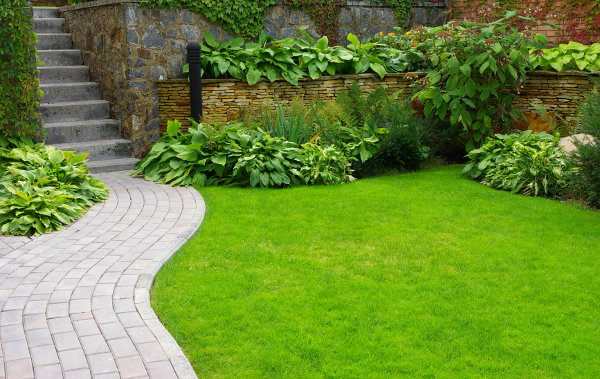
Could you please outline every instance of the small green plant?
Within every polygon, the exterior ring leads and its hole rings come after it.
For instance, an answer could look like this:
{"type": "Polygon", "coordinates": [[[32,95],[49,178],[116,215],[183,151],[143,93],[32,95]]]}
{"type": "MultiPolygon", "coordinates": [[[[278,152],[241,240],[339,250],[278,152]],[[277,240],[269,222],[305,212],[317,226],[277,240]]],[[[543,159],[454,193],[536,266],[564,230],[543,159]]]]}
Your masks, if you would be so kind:
{"type": "Polygon", "coordinates": [[[463,174],[473,179],[479,180],[482,184],[494,188],[534,196],[552,196],[561,194],[567,187],[569,183],[569,176],[573,171],[565,152],[557,145],[559,136],[553,136],[544,132],[536,133],[526,131],[519,134],[502,135],[498,134],[493,138],[488,138],[481,148],[470,151],[468,155],[470,161],[463,170],[463,174]]]}
{"type": "Polygon", "coordinates": [[[574,175],[574,179],[578,185],[586,195],[589,203],[600,208],[600,95],[596,87],[586,98],[579,110],[579,127],[580,131],[590,136],[585,143],[576,143],[577,150],[572,157],[573,162],[579,169],[578,175],[574,175]]]}
{"type": "Polygon", "coordinates": [[[24,235],[41,234],[60,229],[83,215],[87,209],[95,203],[108,198],[108,190],[102,181],[91,177],[85,163],[86,154],[75,154],[71,151],[61,151],[53,147],[37,143],[30,138],[23,136],[18,139],[7,138],[0,133],[0,233],[10,235],[24,235]]]}
{"type": "Polygon", "coordinates": [[[596,43],[588,46],[572,41],[567,44],[561,44],[557,47],[553,48],[540,50],[533,47],[530,48],[530,63],[532,69],[538,69],[547,70],[551,69],[557,71],[571,70],[590,71],[600,71],[600,43],[596,43]]]}
{"type": "Polygon", "coordinates": [[[300,171],[304,180],[308,184],[326,184],[324,185],[339,184],[354,180],[352,167],[352,162],[355,158],[348,158],[341,150],[329,145],[321,145],[310,143],[304,145],[301,157],[302,165],[300,171]]]}
{"type": "Polygon", "coordinates": [[[277,106],[275,114],[271,111],[265,112],[264,116],[265,120],[264,124],[267,130],[272,136],[281,137],[288,141],[293,142],[299,145],[306,143],[315,135],[315,116],[312,108],[304,109],[304,105],[300,99],[296,98],[292,102],[291,110],[288,105],[282,105],[277,99],[277,106]]]}

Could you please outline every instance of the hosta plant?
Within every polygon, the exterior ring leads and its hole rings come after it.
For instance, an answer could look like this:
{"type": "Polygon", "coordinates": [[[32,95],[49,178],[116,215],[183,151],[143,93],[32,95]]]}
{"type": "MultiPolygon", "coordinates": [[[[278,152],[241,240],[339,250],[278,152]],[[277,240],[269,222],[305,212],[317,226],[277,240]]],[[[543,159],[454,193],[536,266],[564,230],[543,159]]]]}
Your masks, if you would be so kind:
{"type": "Polygon", "coordinates": [[[482,184],[494,188],[534,196],[552,196],[561,194],[567,187],[569,183],[569,177],[574,170],[569,161],[564,150],[557,146],[559,135],[553,136],[544,132],[536,133],[526,131],[519,134],[497,135],[493,138],[488,138],[480,148],[470,151],[468,155],[470,161],[465,167],[462,173],[473,179],[479,180],[482,184]]]}
{"type": "Polygon", "coordinates": [[[103,182],[90,176],[85,161],[87,154],[75,154],[71,151],[61,151],[53,147],[38,143],[27,137],[16,139],[9,139],[0,134],[0,234],[17,235],[41,234],[60,229],[83,215],[87,209],[95,203],[108,198],[108,190],[103,182]]]}

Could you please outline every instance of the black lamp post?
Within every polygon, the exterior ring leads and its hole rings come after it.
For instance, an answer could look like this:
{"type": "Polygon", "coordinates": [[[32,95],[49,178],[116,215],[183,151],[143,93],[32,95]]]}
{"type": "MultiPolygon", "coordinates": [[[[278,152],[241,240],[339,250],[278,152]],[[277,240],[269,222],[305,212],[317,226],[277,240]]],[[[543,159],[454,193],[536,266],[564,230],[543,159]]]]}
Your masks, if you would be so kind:
{"type": "Polygon", "coordinates": [[[200,122],[202,117],[202,91],[201,72],[202,68],[201,61],[201,48],[199,44],[195,42],[191,42],[186,45],[187,53],[187,62],[189,66],[190,100],[191,116],[196,122],[200,122]]]}

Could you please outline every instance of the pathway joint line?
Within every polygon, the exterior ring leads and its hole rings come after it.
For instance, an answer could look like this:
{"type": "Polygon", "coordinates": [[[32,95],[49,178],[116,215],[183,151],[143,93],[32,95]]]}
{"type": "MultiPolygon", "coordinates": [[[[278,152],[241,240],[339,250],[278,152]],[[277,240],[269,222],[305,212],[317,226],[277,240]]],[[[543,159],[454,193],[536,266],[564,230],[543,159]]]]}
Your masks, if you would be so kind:
{"type": "Polygon", "coordinates": [[[94,175],[106,183],[110,189],[110,198],[90,208],[86,214],[64,230],[33,238],[0,236],[0,378],[43,377],[49,374],[63,376],[116,374],[121,377],[174,378],[197,379],[192,366],[174,339],[167,331],[151,308],[149,292],[157,272],[198,229],[205,214],[205,204],[199,193],[192,188],[164,186],[128,176],[125,171],[94,175]]]}

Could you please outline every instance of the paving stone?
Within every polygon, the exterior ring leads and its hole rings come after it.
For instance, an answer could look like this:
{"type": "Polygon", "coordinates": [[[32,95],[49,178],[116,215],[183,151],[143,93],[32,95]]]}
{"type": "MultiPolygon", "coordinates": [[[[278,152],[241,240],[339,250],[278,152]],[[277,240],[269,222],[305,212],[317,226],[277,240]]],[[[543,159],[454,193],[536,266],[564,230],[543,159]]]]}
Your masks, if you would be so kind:
{"type": "Polygon", "coordinates": [[[98,335],[93,335],[89,336],[81,337],[81,342],[83,346],[85,352],[88,356],[93,354],[106,353],[111,352],[104,338],[101,334],[96,334],[98,335]]]}
{"type": "Polygon", "coordinates": [[[141,358],[137,357],[126,357],[124,358],[118,358],[116,359],[120,374],[122,378],[134,378],[148,375],[141,358]]]}
{"type": "Polygon", "coordinates": [[[58,364],[59,362],[58,356],[54,344],[50,345],[45,345],[31,348],[31,354],[34,366],[42,366],[52,364],[58,364]]]}
{"type": "Polygon", "coordinates": [[[79,369],[86,368],[88,367],[86,358],[82,349],[73,349],[73,350],[59,351],[59,355],[62,367],[66,371],[74,370],[79,369]]]}
{"type": "Polygon", "coordinates": [[[35,369],[35,374],[37,378],[58,378],[62,377],[62,370],[60,365],[58,364],[51,364],[53,365],[40,366],[36,366],[35,369]]]}
{"type": "Polygon", "coordinates": [[[67,332],[55,334],[53,335],[57,350],[62,351],[76,349],[80,349],[81,345],[78,337],[76,333],[72,331],[67,332]]]}
{"type": "Polygon", "coordinates": [[[27,359],[23,359],[11,361],[5,361],[6,369],[6,374],[7,378],[17,378],[22,379],[33,378],[34,376],[33,366],[31,361],[28,357],[27,359]]]}
{"type": "Polygon", "coordinates": [[[97,174],[111,189],[109,200],[92,206],[85,216],[60,232],[31,238],[0,237],[0,303],[3,307],[0,316],[0,377],[31,378],[35,373],[38,378],[122,378],[151,377],[155,378],[196,377],[188,360],[151,310],[149,299],[149,290],[157,270],[198,228],[204,213],[204,204],[200,196],[192,189],[163,186],[126,176],[122,173],[97,174]]]}

